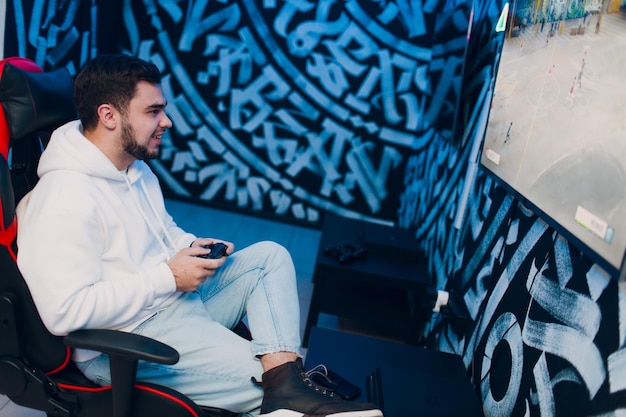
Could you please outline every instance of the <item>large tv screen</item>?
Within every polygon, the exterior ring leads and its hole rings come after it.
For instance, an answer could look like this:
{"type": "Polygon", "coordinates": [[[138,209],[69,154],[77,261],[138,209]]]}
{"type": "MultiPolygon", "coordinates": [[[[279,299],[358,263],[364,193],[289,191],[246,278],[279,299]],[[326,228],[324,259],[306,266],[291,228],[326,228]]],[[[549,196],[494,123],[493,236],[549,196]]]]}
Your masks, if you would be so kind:
{"type": "Polygon", "coordinates": [[[611,274],[623,277],[624,256],[626,252],[626,17],[620,10],[610,14],[605,10],[586,10],[577,18],[541,19],[530,25],[522,19],[510,19],[510,23],[502,32],[503,42],[492,90],[492,98],[481,157],[481,165],[548,220],[556,229],[578,245],[611,274]]]}

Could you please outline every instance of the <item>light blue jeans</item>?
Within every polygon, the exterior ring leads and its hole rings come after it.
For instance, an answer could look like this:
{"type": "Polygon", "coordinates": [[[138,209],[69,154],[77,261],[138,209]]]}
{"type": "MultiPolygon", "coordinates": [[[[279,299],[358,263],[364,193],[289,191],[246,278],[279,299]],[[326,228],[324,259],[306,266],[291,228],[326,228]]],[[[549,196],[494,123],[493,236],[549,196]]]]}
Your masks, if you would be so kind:
{"type": "MultiPolygon", "coordinates": [[[[257,243],[232,254],[218,272],[195,291],[183,294],[176,302],[139,325],[133,332],[158,340],[175,348],[180,354],[180,361],[172,366],[139,361],[137,379],[167,386],[185,394],[198,404],[220,408],[250,416],[258,416],[264,390],[251,382],[251,376],[260,381],[263,370],[258,356],[267,353],[282,351],[301,353],[299,306],[294,266],[288,251],[276,243],[267,241],[257,243]],[[245,315],[253,338],[252,343],[230,331],[245,315]]],[[[106,354],[76,365],[90,379],[101,385],[110,385],[109,361],[106,354]]]]}

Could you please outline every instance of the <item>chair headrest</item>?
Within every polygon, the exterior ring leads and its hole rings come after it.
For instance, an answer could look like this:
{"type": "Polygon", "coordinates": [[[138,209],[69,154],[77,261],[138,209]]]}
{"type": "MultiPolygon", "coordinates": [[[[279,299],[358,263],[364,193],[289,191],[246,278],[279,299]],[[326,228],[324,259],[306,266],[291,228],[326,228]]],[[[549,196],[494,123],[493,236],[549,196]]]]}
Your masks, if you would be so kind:
{"type": "Polygon", "coordinates": [[[45,130],[50,131],[71,120],[77,119],[77,112],[73,96],[73,81],[66,69],[59,69],[48,72],[32,72],[21,69],[7,62],[4,66],[0,80],[0,98],[10,132],[11,140],[18,140],[34,132],[45,130]]]}

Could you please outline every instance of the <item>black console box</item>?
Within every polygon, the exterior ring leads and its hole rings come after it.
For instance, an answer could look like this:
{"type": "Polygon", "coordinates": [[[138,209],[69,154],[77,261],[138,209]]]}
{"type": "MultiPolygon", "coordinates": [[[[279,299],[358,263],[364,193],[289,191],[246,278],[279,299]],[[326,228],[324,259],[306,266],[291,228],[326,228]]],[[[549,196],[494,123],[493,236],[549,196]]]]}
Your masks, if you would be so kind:
{"type": "Polygon", "coordinates": [[[374,402],[383,410],[385,417],[484,417],[477,392],[468,375],[460,356],[421,347],[368,336],[317,327],[312,327],[310,342],[306,357],[305,365],[308,369],[320,364],[325,365],[359,388],[363,392],[356,400],[374,402]]]}
{"type": "MultiPolygon", "coordinates": [[[[416,369],[400,368],[381,366],[367,379],[368,400],[378,405],[387,417],[402,417],[417,416],[440,417],[484,417],[480,404],[469,379],[462,373],[449,373],[450,369],[443,369],[439,372],[435,371],[423,371],[416,369]]],[[[459,358],[457,367],[462,365],[459,358]]]]}

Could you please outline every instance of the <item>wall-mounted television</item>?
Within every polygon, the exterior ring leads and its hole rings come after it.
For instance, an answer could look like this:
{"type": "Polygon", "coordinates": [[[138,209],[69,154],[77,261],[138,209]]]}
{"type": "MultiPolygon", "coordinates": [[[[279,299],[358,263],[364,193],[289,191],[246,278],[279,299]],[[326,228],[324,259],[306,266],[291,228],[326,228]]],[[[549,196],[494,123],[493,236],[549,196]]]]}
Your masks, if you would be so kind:
{"type": "Polygon", "coordinates": [[[503,28],[501,50],[491,88],[492,97],[480,161],[481,165],[572,242],[576,244],[611,275],[623,278],[626,246],[626,14],[619,11],[612,13],[599,10],[584,10],[579,17],[556,19],[554,9],[547,19],[533,13],[535,23],[529,23],[527,19],[510,19],[510,24],[503,28]]]}

